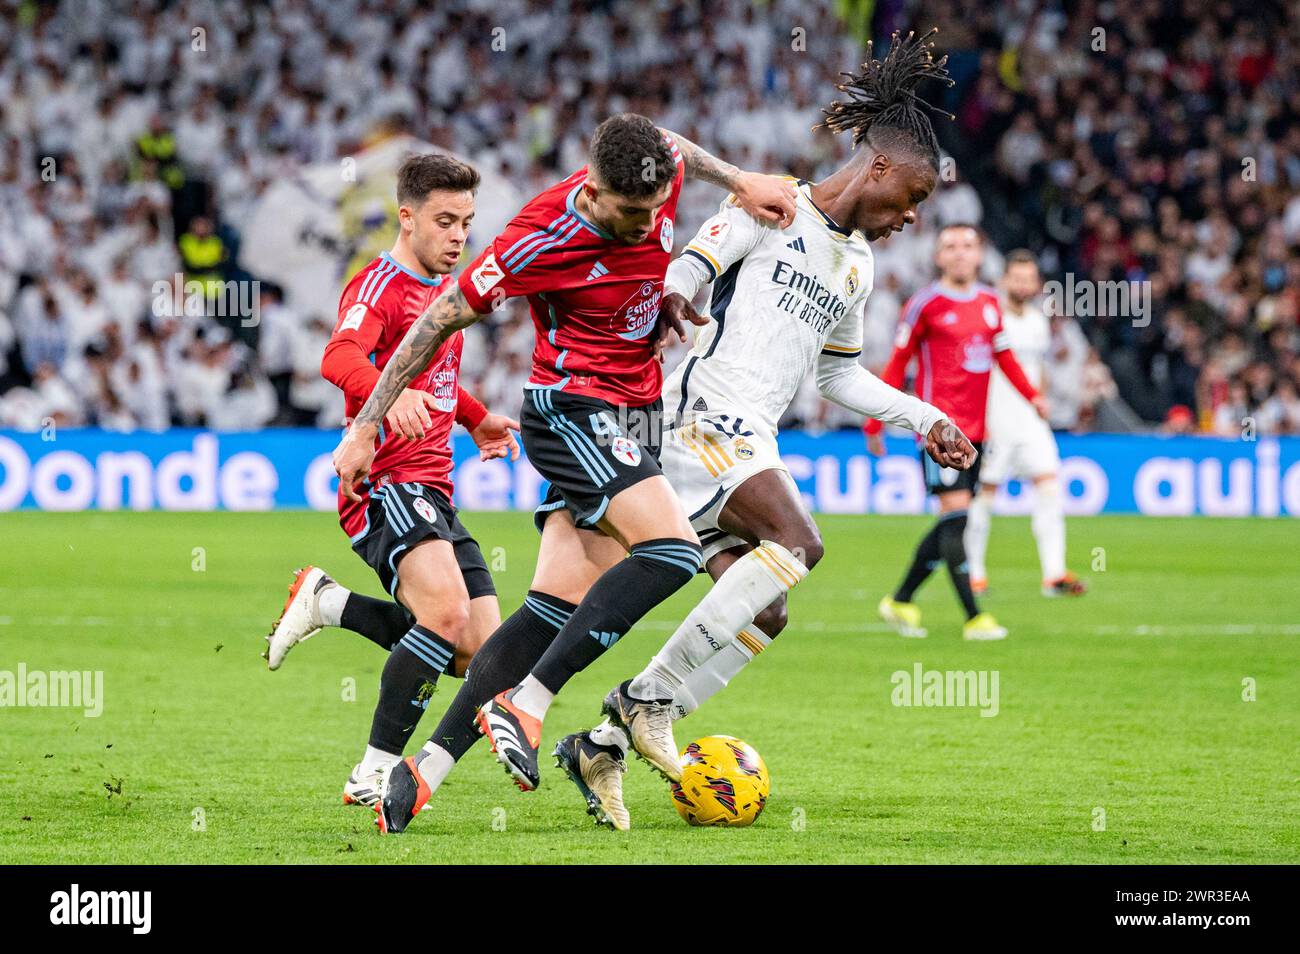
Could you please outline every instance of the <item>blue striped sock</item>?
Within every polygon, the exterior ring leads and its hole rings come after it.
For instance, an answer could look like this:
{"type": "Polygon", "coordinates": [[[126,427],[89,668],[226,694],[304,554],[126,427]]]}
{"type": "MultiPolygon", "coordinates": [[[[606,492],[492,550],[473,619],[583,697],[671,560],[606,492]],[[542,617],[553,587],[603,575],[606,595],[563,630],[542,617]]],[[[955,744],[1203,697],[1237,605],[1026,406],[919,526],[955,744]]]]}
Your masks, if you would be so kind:
{"type": "Polygon", "coordinates": [[[455,646],[429,629],[416,623],[406,633],[392,650],[382,673],[379,698],[373,718],[369,744],[374,748],[400,755],[428,705],[440,675],[448,670],[454,657],[455,646]]]}
{"type": "Polygon", "coordinates": [[[703,563],[700,544],[676,538],[665,538],[641,542],[632,547],[627,558],[609,569],[598,579],[532,671],[532,675],[552,693],[556,693],[574,675],[584,669],[622,637],[647,613],[693,579],[703,563]]]}

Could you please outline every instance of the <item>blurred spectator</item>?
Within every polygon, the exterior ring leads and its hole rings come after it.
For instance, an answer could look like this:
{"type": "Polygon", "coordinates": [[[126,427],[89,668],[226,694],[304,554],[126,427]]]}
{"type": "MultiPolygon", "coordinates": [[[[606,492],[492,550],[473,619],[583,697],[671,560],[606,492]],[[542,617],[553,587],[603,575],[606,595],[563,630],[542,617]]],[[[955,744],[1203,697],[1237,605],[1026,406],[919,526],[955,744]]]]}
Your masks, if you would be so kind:
{"type": "Polygon", "coordinates": [[[1050,425],[1056,430],[1075,428],[1085,416],[1084,370],[1091,350],[1081,329],[1074,318],[1053,314],[1050,319],[1050,345],[1044,364],[1046,392],[1050,408],[1050,425]]]}
{"type": "MultiPolygon", "coordinates": [[[[956,85],[927,91],[957,118],[933,120],[945,154],[939,185],[913,228],[875,244],[875,290],[868,304],[863,363],[877,368],[887,356],[901,303],[931,279],[934,229],[955,220],[979,223],[992,239],[981,277],[998,279],[1001,247],[1026,246],[1039,254],[1046,279],[1145,283],[1150,309],[1143,316],[1098,305],[1054,322],[1048,381],[1055,428],[1168,426],[1170,407],[1185,406],[1194,430],[1230,433],[1232,420],[1251,416],[1262,433],[1300,433],[1300,78],[1300,22],[1293,3],[1159,2],[1078,5],[1061,0],[922,0],[837,4],[782,0],[608,0],[604,2],[284,0],[262,6],[189,0],[100,0],[95,3],[0,4],[0,425],[38,427],[44,415],[122,429],[180,424],[338,426],[343,403],[317,371],[334,316],[310,314],[263,280],[257,325],[214,317],[211,305],[188,306],[177,273],[208,285],[231,278],[242,231],[268,188],[315,163],[334,163],[394,129],[454,151],[534,192],[583,163],[587,135],[604,116],[640,110],[740,165],[818,179],[844,161],[851,144],[813,129],[840,76],[862,60],[865,33],[887,46],[887,27],[938,27],[956,85]]],[[[518,302],[476,328],[465,350],[464,382],[488,403],[513,413],[529,370],[532,323],[518,302]]],[[[694,181],[684,188],[675,231],[681,246],[720,202],[716,188],[694,181]]],[[[806,388],[784,423],[833,428],[857,422],[806,388]]]]}

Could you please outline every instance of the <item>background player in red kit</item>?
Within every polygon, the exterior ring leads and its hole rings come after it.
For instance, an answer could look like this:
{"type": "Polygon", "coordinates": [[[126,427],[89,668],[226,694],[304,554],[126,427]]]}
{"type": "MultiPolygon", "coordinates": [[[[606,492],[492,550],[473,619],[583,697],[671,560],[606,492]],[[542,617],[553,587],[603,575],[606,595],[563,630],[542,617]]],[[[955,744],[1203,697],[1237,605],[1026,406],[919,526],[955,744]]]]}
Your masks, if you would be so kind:
{"type": "MultiPolygon", "coordinates": [[[[454,420],[469,429],[485,459],[519,453],[510,429],[520,425],[508,418],[490,413],[457,383],[464,336],[457,332],[445,340],[393,404],[374,440],[375,457],[369,481],[352,494],[339,493],[340,522],[355,550],[376,572],[396,603],[351,593],[314,566],[298,571],[283,613],[269,637],[268,665],[276,670],[291,647],[326,626],[341,626],[358,632],[389,650],[367,750],[344,788],[344,802],[374,804],[381,774],[398,761],[442,672],[463,675],[476,650],[501,621],[491,576],[476,541],[461,524],[452,503],[450,431],[454,420]]],[[[322,359],[322,375],[344,391],[349,420],[361,407],[410,326],[451,283],[447,276],[460,258],[474,212],[474,193],[480,177],[471,167],[444,155],[411,156],[399,170],[397,190],[401,228],[394,247],[357,272],[341,294],[338,322],[322,359]]]]}
{"type": "MultiPolygon", "coordinates": [[[[1025,376],[1002,332],[1002,317],[995,289],[976,281],[983,250],[982,236],[974,226],[955,224],[944,227],[937,236],[935,257],[939,278],[916,293],[905,306],[896,334],[895,349],[880,378],[890,384],[901,388],[908,363],[916,359],[915,395],[943,410],[979,449],[984,437],[988,387],[994,360],[1012,385],[1045,417],[1046,405],[1025,376]]],[[[1007,631],[988,613],[980,613],[970,585],[964,539],[967,511],[979,478],[980,458],[965,472],[938,466],[921,450],[927,490],[939,498],[939,519],[919,544],[901,586],[879,604],[880,615],[904,636],[925,637],[919,608],[911,601],[914,592],[940,563],[945,563],[967,618],[963,631],[964,639],[1004,639],[1007,631]]],[[[864,428],[873,455],[884,453],[880,422],[869,419],[864,428]]]]}
{"type": "Polygon", "coordinates": [[[476,321],[510,296],[528,296],[536,329],[533,369],[520,418],[525,450],[551,488],[537,515],[542,537],[537,567],[526,603],[489,639],[431,741],[417,758],[406,760],[387,775],[379,822],[382,831],[401,831],[475,739],[475,706],[482,706],[480,723],[509,772],[525,791],[538,785],[537,759],[542,718],[559,688],[698,572],[702,555],[695,533],[658,464],[662,375],[655,353],[663,278],[673,249],[673,217],[683,177],[690,174],[725,187],[747,211],[784,225],[794,214],[794,189],[788,180],[741,172],[636,114],[609,118],[592,135],[588,166],[533,199],[411,330],[334,455],[342,487],[349,488],[370,471],[371,438],[386,408],[447,335],[476,321]]]}

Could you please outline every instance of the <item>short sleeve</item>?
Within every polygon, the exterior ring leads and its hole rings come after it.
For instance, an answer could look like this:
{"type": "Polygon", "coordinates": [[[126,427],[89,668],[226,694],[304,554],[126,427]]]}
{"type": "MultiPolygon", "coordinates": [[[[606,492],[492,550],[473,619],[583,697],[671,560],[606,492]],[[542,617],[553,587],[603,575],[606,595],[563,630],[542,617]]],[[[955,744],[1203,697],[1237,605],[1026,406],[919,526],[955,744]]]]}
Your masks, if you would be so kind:
{"type": "Polygon", "coordinates": [[[562,284],[556,280],[564,270],[562,259],[555,252],[571,238],[577,224],[570,218],[564,217],[541,229],[517,216],[460,275],[458,284],[470,307],[479,314],[487,314],[508,298],[555,290],[562,284]]]}
{"type": "Polygon", "coordinates": [[[704,223],[682,252],[683,256],[692,256],[704,264],[709,273],[709,280],[713,281],[733,264],[746,256],[756,247],[762,236],[762,231],[765,227],[738,206],[732,196],[723,202],[719,211],[704,223]]]}

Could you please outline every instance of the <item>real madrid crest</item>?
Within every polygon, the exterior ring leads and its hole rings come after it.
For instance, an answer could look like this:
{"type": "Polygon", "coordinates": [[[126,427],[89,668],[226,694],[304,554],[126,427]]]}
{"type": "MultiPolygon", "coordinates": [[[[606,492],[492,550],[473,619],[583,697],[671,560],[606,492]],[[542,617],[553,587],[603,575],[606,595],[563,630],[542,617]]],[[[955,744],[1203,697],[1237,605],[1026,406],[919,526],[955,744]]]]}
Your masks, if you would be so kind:
{"type": "Polygon", "coordinates": [[[734,444],[734,451],[737,459],[746,461],[752,459],[754,454],[754,450],[752,446],[742,438],[737,438],[734,444]]]}
{"type": "Polygon", "coordinates": [[[854,296],[859,286],[859,279],[857,267],[853,266],[846,277],[844,286],[847,296],[854,296]]]}

